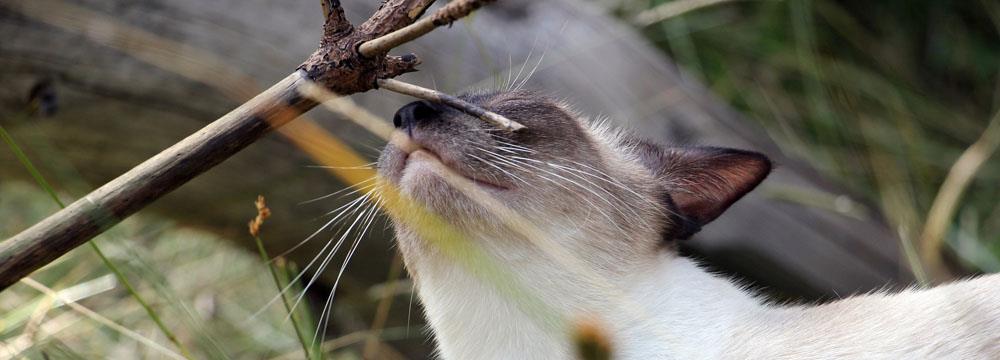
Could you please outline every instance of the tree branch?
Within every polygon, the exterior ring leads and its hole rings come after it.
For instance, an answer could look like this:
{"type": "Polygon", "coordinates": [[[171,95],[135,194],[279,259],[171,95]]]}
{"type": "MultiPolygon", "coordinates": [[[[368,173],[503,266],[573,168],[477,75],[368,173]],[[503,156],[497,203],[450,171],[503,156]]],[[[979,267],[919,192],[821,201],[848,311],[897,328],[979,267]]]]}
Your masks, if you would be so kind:
{"type": "MultiPolygon", "coordinates": [[[[375,37],[380,37],[409,25],[416,21],[435,0],[386,0],[372,16],[359,27],[362,32],[371,34],[375,37]]],[[[458,0],[464,2],[468,0],[458,0]]]]}
{"type": "Polygon", "coordinates": [[[432,16],[424,18],[414,23],[373,40],[363,43],[359,48],[360,53],[365,56],[373,56],[386,53],[391,49],[413,40],[427,33],[440,26],[449,25],[456,20],[466,16],[482,6],[496,0],[461,0],[451,2],[435,12],[432,16]]]}
{"type": "Polygon", "coordinates": [[[283,125],[316,106],[316,102],[300,94],[298,90],[305,83],[316,82],[341,96],[376,89],[378,80],[390,78],[414,70],[419,61],[415,55],[396,56],[363,56],[357,49],[363,43],[400,29],[413,23],[434,0],[388,0],[358,29],[349,24],[338,0],[320,0],[326,17],[320,47],[293,73],[267,90],[187,138],[165,150],[54,214],[0,244],[0,291],[97,235],[248,146],[274,129],[283,125]]]}

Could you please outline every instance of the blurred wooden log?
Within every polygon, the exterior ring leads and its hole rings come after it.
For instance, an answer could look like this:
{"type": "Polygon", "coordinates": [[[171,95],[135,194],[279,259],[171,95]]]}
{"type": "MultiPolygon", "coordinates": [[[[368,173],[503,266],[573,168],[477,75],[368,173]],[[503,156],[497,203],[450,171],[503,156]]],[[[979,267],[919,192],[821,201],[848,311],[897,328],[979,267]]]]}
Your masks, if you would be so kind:
{"type": "MultiPolygon", "coordinates": [[[[897,240],[875,212],[863,220],[769,196],[769,189],[789,189],[850,196],[806,165],[784,154],[761,130],[686,77],[631,30],[587,6],[569,0],[541,1],[502,1],[473,19],[403,46],[425,59],[420,72],[404,79],[449,92],[490,85],[496,71],[506,71],[512,58],[515,75],[525,59],[527,74],[542,54],[545,59],[526,86],[550,91],[578,105],[585,113],[608,115],[613,121],[657,140],[743,147],[764,152],[776,159],[780,167],[761,190],[743,200],[691,242],[691,248],[711,262],[787,294],[813,297],[843,295],[912,280],[901,264],[897,240]]],[[[22,110],[31,87],[42,79],[54,79],[59,111],[53,116],[14,124],[15,135],[30,148],[49,151],[32,153],[53,174],[66,173],[66,164],[72,164],[78,174],[54,178],[62,184],[81,179],[96,185],[107,181],[231,109],[237,102],[219,90],[163,70],[125,54],[90,42],[86,37],[37,23],[0,6],[0,34],[18,34],[0,43],[0,104],[5,119],[22,110]]],[[[315,47],[319,35],[314,31],[323,21],[312,2],[218,0],[209,3],[195,0],[77,0],[79,4],[192,47],[213,53],[261,84],[275,83],[315,47]]],[[[309,161],[285,141],[273,138],[264,140],[161,200],[153,210],[189,225],[212,229],[235,239],[243,239],[245,219],[253,216],[252,200],[259,192],[269,197],[275,215],[265,231],[272,253],[290,247],[321,225],[318,215],[343,203],[345,199],[296,204],[337,190],[342,186],[321,171],[307,168],[309,161]]],[[[352,266],[354,279],[364,284],[382,280],[389,261],[388,232],[378,232],[366,241],[352,266]]],[[[328,115],[319,116],[329,128],[374,158],[377,140],[352,125],[328,115]]],[[[386,117],[409,99],[366,94],[355,97],[367,109],[386,117]]],[[[8,152],[0,152],[0,179],[25,177],[8,152]]],[[[352,18],[371,13],[375,1],[342,2],[352,18]]],[[[301,264],[312,257],[322,244],[317,241],[292,254],[301,264]]],[[[3,229],[0,237],[6,237],[21,229],[3,229]]],[[[92,31],[103,31],[96,22],[92,31]]]]}
{"type": "Polygon", "coordinates": [[[0,243],[0,292],[24,277],[105,231],[144,207],[236,153],[276,128],[296,118],[303,112],[317,104],[297,94],[297,87],[308,80],[304,72],[297,71],[260,95],[174,145],[90,193],[40,222],[0,243]]]}

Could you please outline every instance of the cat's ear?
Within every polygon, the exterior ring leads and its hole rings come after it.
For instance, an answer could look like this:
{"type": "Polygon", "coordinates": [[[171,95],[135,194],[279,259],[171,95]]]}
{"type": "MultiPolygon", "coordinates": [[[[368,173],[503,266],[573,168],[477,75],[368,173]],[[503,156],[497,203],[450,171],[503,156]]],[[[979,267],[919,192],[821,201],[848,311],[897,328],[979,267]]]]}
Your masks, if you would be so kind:
{"type": "Polygon", "coordinates": [[[666,191],[673,210],[678,213],[681,228],[676,229],[672,236],[678,239],[684,239],[694,234],[704,225],[715,219],[734,203],[762,182],[772,169],[772,162],[762,154],[754,152],[734,149],[710,147],[665,147],[648,143],[640,143],[635,147],[644,166],[651,170],[666,191]]]}

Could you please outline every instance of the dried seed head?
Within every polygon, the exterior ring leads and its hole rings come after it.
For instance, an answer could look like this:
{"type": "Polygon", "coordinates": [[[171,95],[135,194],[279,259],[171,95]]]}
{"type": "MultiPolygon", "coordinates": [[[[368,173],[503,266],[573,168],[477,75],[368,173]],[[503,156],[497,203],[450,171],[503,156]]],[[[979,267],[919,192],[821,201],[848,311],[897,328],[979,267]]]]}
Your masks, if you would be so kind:
{"type": "Polygon", "coordinates": [[[256,238],[259,234],[260,229],[265,219],[271,216],[271,211],[266,205],[265,199],[262,195],[258,195],[255,205],[257,209],[257,216],[249,222],[248,226],[249,228],[249,233],[256,238]]]}

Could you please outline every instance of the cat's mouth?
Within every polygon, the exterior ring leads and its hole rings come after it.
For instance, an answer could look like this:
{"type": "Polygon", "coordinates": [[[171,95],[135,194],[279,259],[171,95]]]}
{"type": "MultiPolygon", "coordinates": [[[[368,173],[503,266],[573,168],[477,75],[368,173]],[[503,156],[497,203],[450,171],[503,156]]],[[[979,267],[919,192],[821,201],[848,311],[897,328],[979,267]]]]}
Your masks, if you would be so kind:
{"type": "Polygon", "coordinates": [[[404,181],[408,175],[423,175],[413,173],[422,173],[427,172],[441,178],[458,176],[482,188],[493,191],[504,191],[511,190],[510,186],[502,184],[498,181],[479,176],[472,171],[467,170],[468,166],[461,166],[461,155],[454,156],[446,149],[441,149],[434,143],[425,143],[398,132],[393,135],[390,144],[398,149],[402,158],[397,164],[398,168],[395,172],[399,177],[398,181],[404,181]]]}

